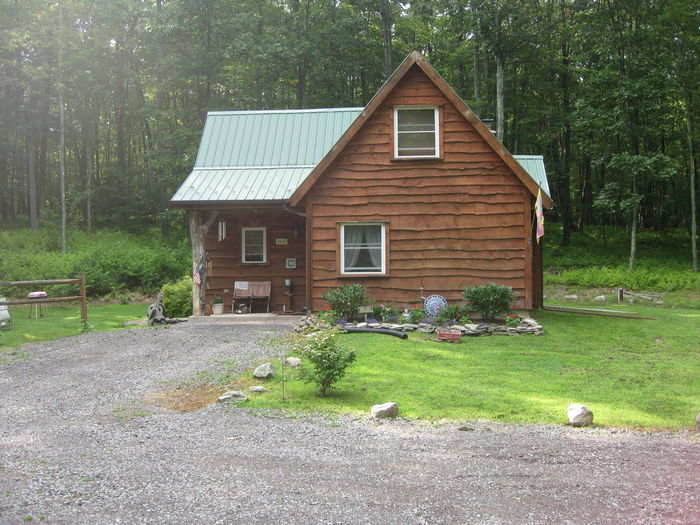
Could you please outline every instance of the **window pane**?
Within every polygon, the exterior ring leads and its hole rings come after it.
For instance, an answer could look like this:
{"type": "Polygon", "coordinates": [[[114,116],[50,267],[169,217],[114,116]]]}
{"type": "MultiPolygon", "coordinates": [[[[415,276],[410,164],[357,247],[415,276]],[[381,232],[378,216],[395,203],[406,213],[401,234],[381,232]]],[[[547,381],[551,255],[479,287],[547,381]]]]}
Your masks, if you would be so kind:
{"type": "Polygon", "coordinates": [[[243,258],[244,262],[265,262],[265,231],[261,229],[257,230],[244,230],[244,256],[243,258]]]}
{"type": "Polygon", "coordinates": [[[434,133],[405,133],[398,135],[398,152],[400,156],[420,156],[425,155],[427,156],[436,154],[434,133]]]}
{"type": "Polygon", "coordinates": [[[435,131],[435,110],[431,108],[426,109],[400,109],[397,111],[398,119],[398,131],[414,131],[418,130],[427,131],[435,131]]]}
{"type": "Polygon", "coordinates": [[[398,157],[433,157],[438,154],[436,142],[437,129],[436,116],[436,110],[433,108],[421,109],[397,108],[396,113],[397,126],[396,131],[396,153],[398,157]]]}
{"type": "Polygon", "coordinates": [[[383,229],[381,224],[371,224],[369,225],[344,225],[343,267],[342,271],[345,273],[381,273],[383,270],[383,229]]]}

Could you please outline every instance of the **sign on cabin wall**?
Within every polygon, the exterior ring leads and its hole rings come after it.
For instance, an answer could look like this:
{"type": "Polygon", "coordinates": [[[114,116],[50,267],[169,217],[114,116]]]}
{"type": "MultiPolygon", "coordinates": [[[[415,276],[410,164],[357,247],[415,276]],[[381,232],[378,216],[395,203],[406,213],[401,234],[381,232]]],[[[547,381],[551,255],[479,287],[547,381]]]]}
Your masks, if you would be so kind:
{"type": "Polygon", "coordinates": [[[288,245],[288,239],[286,238],[276,238],[275,240],[275,244],[280,246],[284,246],[288,245]]]}

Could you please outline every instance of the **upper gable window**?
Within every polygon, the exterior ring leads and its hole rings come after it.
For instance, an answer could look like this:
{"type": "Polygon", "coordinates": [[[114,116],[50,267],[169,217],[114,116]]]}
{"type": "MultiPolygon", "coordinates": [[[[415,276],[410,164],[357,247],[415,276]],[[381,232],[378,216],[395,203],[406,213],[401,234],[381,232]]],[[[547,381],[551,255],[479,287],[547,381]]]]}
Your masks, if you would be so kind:
{"type": "Polygon", "coordinates": [[[434,158],[439,157],[439,115],[437,107],[414,106],[412,107],[398,107],[394,109],[394,158],[434,158]]]}

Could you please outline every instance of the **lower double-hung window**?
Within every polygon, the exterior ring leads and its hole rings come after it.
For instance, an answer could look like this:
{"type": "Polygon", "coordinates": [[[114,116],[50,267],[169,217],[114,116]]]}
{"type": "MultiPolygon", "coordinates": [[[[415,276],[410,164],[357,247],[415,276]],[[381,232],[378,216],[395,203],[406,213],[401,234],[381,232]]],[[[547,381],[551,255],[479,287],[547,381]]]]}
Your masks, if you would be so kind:
{"type": "Polygon", "coordinates": [[[350,223],[341,225],[341,274],[382,274],[386,273],[385,260],[385,225],[381,223],[350,223]]]}
{"type": "Polygon", "coordinates": [[[262,227],[255,228],[242,228],[242,263],[267,263],[266,240],[266,228],[262,227]]]}

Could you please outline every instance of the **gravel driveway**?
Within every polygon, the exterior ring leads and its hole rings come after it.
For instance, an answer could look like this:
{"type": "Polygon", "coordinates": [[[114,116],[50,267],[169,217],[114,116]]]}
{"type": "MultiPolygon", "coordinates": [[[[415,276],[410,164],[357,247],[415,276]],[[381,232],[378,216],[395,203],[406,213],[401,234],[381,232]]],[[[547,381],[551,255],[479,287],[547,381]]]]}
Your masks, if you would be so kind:
{"type": "Polygon", "coordinates": [[[180,413],[146,403],[147,393],[211,367],[214,359],[240,358],[242,366],[257,360],[266,352],[256,342],[262,337],[284,329],[285,318],[275,322],[229,326],[182,324],[165,328],[93,333],[24,347],[30,358],[0,368],[0,523],[121,524],[299,524],[624,523],[700,523],[700,444],[696,433],[642,433],[545,425],[520,426],[481,422],[437,425],[402,420],[377,422],[364,418],[291,417],[280,413],[261,415],[235,406],[210,405],[198,411],[180,413]]]}

